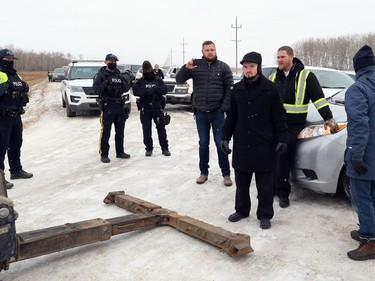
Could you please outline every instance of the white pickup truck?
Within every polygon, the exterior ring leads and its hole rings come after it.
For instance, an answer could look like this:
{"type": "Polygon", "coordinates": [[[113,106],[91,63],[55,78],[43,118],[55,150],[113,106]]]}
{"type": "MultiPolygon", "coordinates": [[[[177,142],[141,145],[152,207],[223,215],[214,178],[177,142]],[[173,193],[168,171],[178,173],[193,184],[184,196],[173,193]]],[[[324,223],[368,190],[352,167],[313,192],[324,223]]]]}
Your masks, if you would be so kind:
{"type": "Polygon", "coordinates": [[[175,78],[177,73],[180,69],[180,67],[176,66],[170,66],[166,72],[164,80],[168,88],[168,92],[166,95],[166,101],[167,103],[176,104],[191,104],[192,102],[191,97],[192,99],[192,95],[193,89],[192,80],[190,79],[183,84],[177,84],[175,78]]]}
{"type": "MultiPolygon", "coordinates": [[[[78,111],[79,112],[99,111],[99,106],[95,100],[99,97],[93,93],[93,78],[98,72],[101,67],[105,66],[104,61],[83,61],[77,60],[71,62],[68,66],[66,75],[66,79],[61,82],[61,86],[60,88],[62,100],[62,107],[67,109],[66,110],[67,117],[75,117],[78,111]]],[[[125,107],[128,107],[130,112],[131,103],[130,102],[130,91],[123,94],[125,97],[125,107]]]]}

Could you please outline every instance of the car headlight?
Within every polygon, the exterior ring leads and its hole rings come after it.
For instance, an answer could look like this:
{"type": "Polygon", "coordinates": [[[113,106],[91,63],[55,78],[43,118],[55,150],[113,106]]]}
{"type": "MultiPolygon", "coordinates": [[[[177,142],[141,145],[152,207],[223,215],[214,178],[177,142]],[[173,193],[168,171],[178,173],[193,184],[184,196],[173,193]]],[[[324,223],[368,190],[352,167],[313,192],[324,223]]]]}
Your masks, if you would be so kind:
{"type": "Polygon", "coordinates": [[[84,92],[82,87],[78,86],[68,86],[68,88],[69,88],[71,92],[84,92]]]}
{"type": "MultiPolygon", "coordinates": [[[[303,139],[316,137],[320,136],[329,135],[331,134],[330,129],[325,127],[324,124],[319,124],[321,125],[311,125],[306,127],[302,130],[298,136],[298,139],[303,139]]],[[[338,132],[346,128],[347,124],[348,123],[338,123],[338,132]]]]}

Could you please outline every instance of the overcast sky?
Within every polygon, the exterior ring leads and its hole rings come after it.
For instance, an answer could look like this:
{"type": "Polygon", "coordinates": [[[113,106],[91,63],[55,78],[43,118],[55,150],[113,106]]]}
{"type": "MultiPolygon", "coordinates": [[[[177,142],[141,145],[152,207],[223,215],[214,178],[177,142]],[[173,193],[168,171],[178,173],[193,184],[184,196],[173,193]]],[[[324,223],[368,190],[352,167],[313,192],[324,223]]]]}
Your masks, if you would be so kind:
{"type": "Polygon", "coordinates": [[[107,53],[115,53],[119,58],[121,63],[141,64],[146,58],[153,64],[174,64],[181,65],[191,58],[201,56],[201,45],[204,40],[211,40],[215,42],[219,59],[234,67],[236,63],[236,31],[235,27],[236,17],[241,28],[237,29],[238,38],[238,62],[246,52],[255,51],[262,53],[263,64],[274,64],[277,47],[288,45],[313,37],[324,38],[352,34],[364,34],[375,31],[375,0],[356,1],[352,0],[325,0],[303,1],[299,0],[279,1],[275,0],[259,1],[243,0],[225,1],[191,0],[187,1],[169,0],[152,1],[148,0],[135,1],[117,0],[64,0],[60,1],[40,0],[25,0],[9,1],[1,0],[2,5],[0,21],[3,31],[0,42],[0,47],[12,44],[17,48],[38,51],[71,53],[76,59],[81,55],[86,59],[103,59],[107,53]],[[9,6],[6,10],[3,5],[9,6]]]}

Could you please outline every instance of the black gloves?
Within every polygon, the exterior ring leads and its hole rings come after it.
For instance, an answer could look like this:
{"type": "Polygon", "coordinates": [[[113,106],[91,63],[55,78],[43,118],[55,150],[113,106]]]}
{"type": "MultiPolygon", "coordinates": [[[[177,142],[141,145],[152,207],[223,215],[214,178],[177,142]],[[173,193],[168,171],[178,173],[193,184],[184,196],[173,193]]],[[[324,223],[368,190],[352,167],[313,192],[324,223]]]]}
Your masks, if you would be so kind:
{"type": "Polygon", "coordinates": [[[359,159],[351,159],[351,161],[353,168],[358,174],[358,175],[362,175],[366,173],[368,171],[368,167],[367,166],[364,162],[363,160],[359,159]]]}
{"type": "Polygon", "coordinates": [[[231,149],[229,147],[229,140],[221,140],[221,148],[224,153],[228,155],[229,154],[231,153],[231,149]]]}
{"type": "Polygon", "coordinates": [[[287,144],[283,142],[278,142],[275,149],[275,152],[279,155],[283,154],[286,150],[287,148],[287,144]]]}

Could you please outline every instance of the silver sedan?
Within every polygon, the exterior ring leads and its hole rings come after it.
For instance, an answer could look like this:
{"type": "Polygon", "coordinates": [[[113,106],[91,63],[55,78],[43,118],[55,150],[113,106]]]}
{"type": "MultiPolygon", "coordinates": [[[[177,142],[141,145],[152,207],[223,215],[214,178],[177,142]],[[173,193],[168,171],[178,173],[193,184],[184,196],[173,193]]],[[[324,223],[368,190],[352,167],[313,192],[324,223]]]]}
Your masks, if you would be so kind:
{"type": "Polygon", "coordinates": [[[294,163],[291,170],[291,182],[298,188],[306,188],[321,193],[328,193],[333,194],[343,192],[350,200],[350,188],[348,179],[345,173],[344,152],[346,147],[347,129],[346,131],[347,118],[344,106],[345,89],[328,99],[333,116],[339,124],[339,132],[335,134],[331,134],[329,129],[324,128],[324,122],[314,106],[310,104],[306,126],[299,136],[298,144],[294,156],[294,163]]]}

